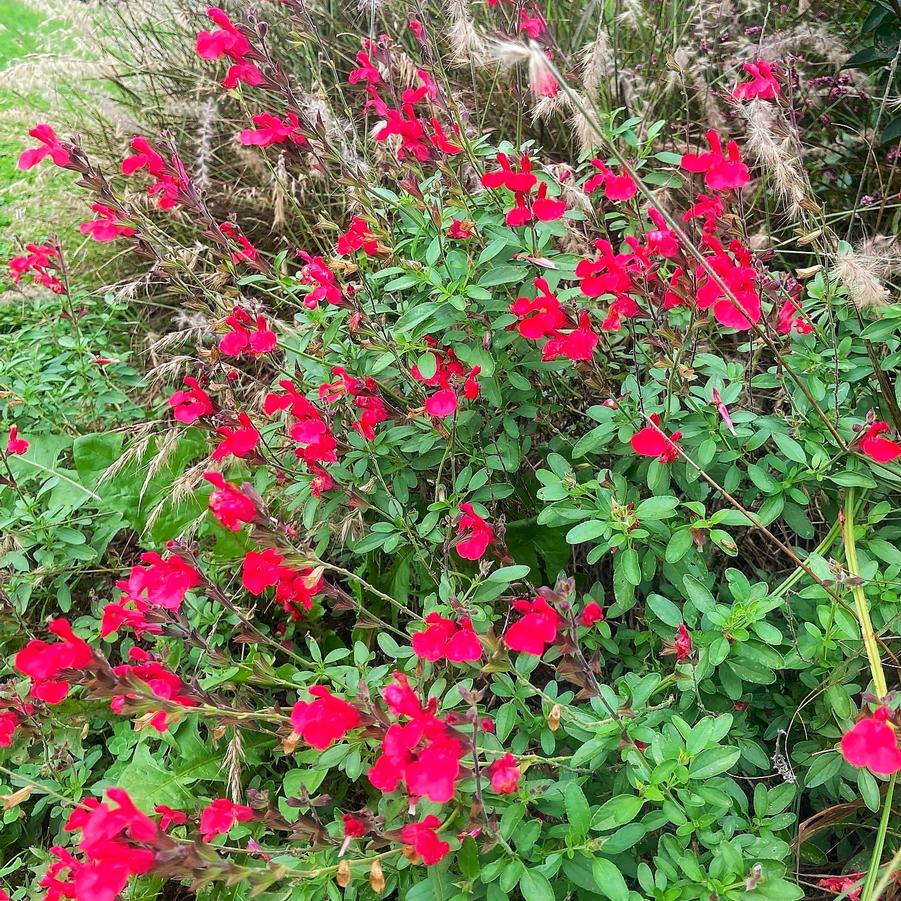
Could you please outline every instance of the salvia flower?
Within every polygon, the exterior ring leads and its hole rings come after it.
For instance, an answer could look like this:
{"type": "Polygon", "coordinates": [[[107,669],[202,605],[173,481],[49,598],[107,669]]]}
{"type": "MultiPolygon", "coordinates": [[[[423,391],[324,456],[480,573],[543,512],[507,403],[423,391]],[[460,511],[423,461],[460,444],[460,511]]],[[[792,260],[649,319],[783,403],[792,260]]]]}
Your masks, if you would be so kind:
{"type": "Polygon", "coordinates": [[[268,353],[275,349],[277,342],[276,334],[268,328],[265,316],[259,315],[254,318],[242,307],[236,306],[225,321],[230,330],[220,339],[218,347],[221,353],[226,356],[232,357],[246,354],[252,357],[268,353]]]}
{"type": "Polygon", "coordinates": [[[882,775],[890,775],[901,771],[901,750],[898,743],[898,734],[889,719],[891,713],[887,707],[881,705],[872,715],[862,718],[842,737],[840,745],[842,755],[850,763],[855,766],[868,768],[872,772],[882,775]]]}
{"type": "Polygon", "coordinates": [[[231,531],[238,531],[244,523],[252,522],[256,517],[258,513],[256,502],[232,484],[226,481],[220,472],[208,472],[203,475],[204,479],[211,483],[215,489],[209,498],[209,507],[213,514],[223,527],[231,531]]]}
{"type": "Polygon", "coordinates": [[[248,457],[255,452],[260,440],[260,434],[253,424],[246,412],[240,412],[238,416],[237,424],[233,426],[225,425],[218,427],[216,431],[223,438],[212,452],[212,460],[221,460],[230,455],[240,458],[248,457]]]}
{"type": "Polygon", "coordinates": [[[267,147],[277,144],[283,144],[287,143],[302,147],[308,144],[307,138],[300,132],[300,124],[297,114],[289,112],[283,119],[267,112],[251,116],[254,127],[241,130],[239,137],[241,145],[267,147]]]}
{"type": "Polygon", "coordinates": [[[408,824],[401,830],[401,841],[412,846],[413,850],[419,855],[426,866],[431,866],[436,864],[450,852],[450,845],[438,837],[437,830],[441,824],[440,820],[434,815],[429,815],[420,822],[408,824]]]}
{"type": "Polygon", "coordinates": [[[858,440],[858,445],[861,451],[875,461],[881,463],[891,462],[901,456],[901,445],[883,436],[889,433],[890,429],[887,423],[882,421],[876,421],[871,423],[858,440]]]}
{"type": "Polygon", "coordinates": [[[141,555],[142,565],[133,567],[127,579],[116,583],[128,598],[140,600],[151,605],[171,610],[179,610],[187,591],[198,586],[201,580],[197,571],[181,557],[176,554],[166,558],[155,552],[147,552],[141,555]]]}
{"type": "Polygon", "coordinates": [[[252,50],[249,42],[233,23],[225,11],[217,7],[209,7],[206,14],[219,27],[212,31],[202,31],[198,33],[195,46],[197,54],[203,59],[216,60],[224,56],[228,57],[232,63],[222,83],[225,88],[231,90],[242,82],[252,86],[261,84],[264,79],[259,69],[244,58],[252,50]]]}
{"type": "Polygon", "coordinates": [[[344,256],[362,250],[368,256],[375,255],[378,251],[378,242],[373,237],[366,220],[358,216],[354,216],[346,232],[339,237],[337,245],[337,255],[344,256]]]}
{"type": "Polygon", "coordinates": [[[516,758],[511,753],[507,753],[493,762],[489,768],[490,783],[492,791],[501,794],[511,794],[517,791],[520,779],[522,774],[516,758]]]}
{"type": "Polygon", "coordinates": [[[488,547],[495,540],[495,533],[493,527],[484,519],[476,513],[471,503],[465,502],[459,506],[461,516],[457,523],[457,530],[458,540],[455,547],[458,554],[465,559],[472,560],[480,560],[486,552],[488,547]]]}
{"type": "Polygon", "coordinates": [[[201,388],[196,378],[189,376],[184,378],[184,383],[188,388],[175,391],[170,397],[168,402],[172,409],[174,418],[179,422],[189,425],[202,418],[212,415],[216,410],[214,403],[207,392],[201,388]]]}
{"type": "Polygon", "coordinates": [[[65,288],[58,278],[48,270],[58,266],[59,260],[59,253],[56,247],[49,244],[45,245],[38,245],[30,243],[25,245],[25,254],[9,259],[9,266],[13,282],[18,283],[24,275],[30,274],[34,282],[48,288],[55,293],[60,294],[64,293],[65,288]]]}
{"type": "Polygon", "coordinates": [[[638,192],[638,187],[633,178],[627,173],[617,174],[606,166],[603,160],[595,158],[591,160],[592,165],[598,170],[597,174],[588,179],[583,188],[587,194],[591,194],[603,186],[605,196],[608,200],[617,201],[628,201],[638,192]]]}
{"type": "Polygon", "coordinates": [[[201,813],[200,822],[201,840],[208,843],[217,836],[227,834],[236,823],[247,822],[254,818],[253,810],[247,806],[236,803],[226,798],[214,799],[201,813]]]}
{"type": "Polygon", "coordinates": [[[93,652],[89,644],[75,634],[67,620],[61,618],[51,621],[47,629],[62,641],[51,643],[32,638],[17,654],[13,666],[31,679],[30,696],[51,704],[60,703],[69,693],[71,686],[67,680],[59,677],[67,671],[77,671],[85,668],[93,661],[93,652]]]}
{"type": "Polygon", "coordinates": [[[746,101],[753,100],[775,101],[780,95],[780,85],[773,71],[773,63],[761,60],[755,63],[745,63],[742,68],[750,77],[751,81],[740,83],[732,92],[733,99],[746,101]]]}
{"type": "Polygon", "coordinates": [[[710,148],[710,152],[684,154],[681,159],[680,167],[690,172],[705,173],[705,184],[710,188],[717,191],[738,190],[748,183],[750,176],[747,166],[741,161],[739,150],[735,141],[730,140],[724,153],[719,135],[713,130],[708,130],[704,136],[710,148]]]}
{"type": "Polygon", "coordinates": [[[70,153],[57,136],[51,126],[46,124],[39,124],[28,131],[29,136],[34,138],[40,142],[40,147],[27,149],[21,153],[18,159],[18,169],[27,170],[32,168],[49,156],[53,163],[60,167],[66,167],[70,165],[71,161],[70,153]]]}
{"type": "Polygon", "coordinates": [[[81,223],[80,230],[82,234],[88,235],[98,242],[104,243],[114,240],[119,237],[133,237],[136,233],[136,229],[132,227],[119,218],[120,214],[115,210],[99,202],[92,203],[92,210],[98,215],[92,220],[81,223]]]}
{"type": "Polygon", "coordinates": [[[303,740],[316,749],[323,750],[342,737],[349,731],[358,727],[361,722],[359,711],[351,704],[335,696],[324,686],[316,685],[307,690],[315,698],[312,702],[298,701],[292,709],[291,720],[294,730],[302,736],[303,740]]]}
{"type": "Polygon", "coordinates": [[[18,436],[18,426],[12,425],[9,430],[6,447],[6,453],[13,456],[24,455],[27,451],[29,447],[29,442],[25,439],[18,436]]]}
{"type": "Polygon", "coordinates": [[[558,629],[562,623],[562,619],[554,608],[550,606],[545,598],[537,597],[532,600],[517,600],[513,602],[513,609],[522,612],[523,616],[506,630],[503,641],[512,650],[541,657],[548,646],[556,641],[558,629]]]}
{"type": "Polygon", "coordinates": [[[604,615],[603,610],[599,604],[594,601],[590,601],[585,606],[579,616],[579,622],[584,626],[589,628],[604,620],[604,615]]]}
{"type": "Polygon", "coordinates": [[[451,662],[464,662],[480,660],[483,650],[469,618],[464,616],[458,623],[451,619],[443,617],[435,611],[425,617],[427,628],[412,637],[413,652],[422,659],[433,662],[445,659],[451,662]]]}
{"type": "Polygon", "coordinates": [[[680,432],[676,432],[667,437],[660,428],[660,416],[655,413],[650,416],[651,424],[633,435],[630,442],[633,450],[637,455],[657,458],[662,463],[670,463],[677,459],[679,455],[677,445],[679,440],[682,436],[680,432]]]}

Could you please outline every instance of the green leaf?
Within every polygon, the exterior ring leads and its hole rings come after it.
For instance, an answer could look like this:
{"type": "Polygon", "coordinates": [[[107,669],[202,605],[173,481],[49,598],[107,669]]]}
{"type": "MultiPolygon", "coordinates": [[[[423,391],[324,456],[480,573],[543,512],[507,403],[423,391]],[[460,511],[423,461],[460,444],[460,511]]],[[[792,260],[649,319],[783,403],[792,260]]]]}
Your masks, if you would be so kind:
{"type": "Polygon", "coordinates": [[[570,829],[570,834],[574,843],[581,841],[588,832],[590,820],[590,809],[583,791],[576,781],[567,782],[564,792],[564,802],[570,829]]]}
{"type": "Polygon", "coordinates": [[[724,747],[726,748],[712,748],[701,752],[692,762],[689,767],[689,775],[691,779],[699,780],[706,779],[728,771],[738,760],[741,754],[740,749],[724,747]]]}
{"type": "Polygon", "coordinates": [[[700,582],[697,578],[691,575],[686,575],[683,579],[683,586],[690,602],[700,613],[710,613],[716,608],[716,602],[713,596],[707,587],[700,582]]]}
{"type": "Polygon", "coordinates": [[[812,788],[820,785],[828,781],[839,773],[844,760],[838,752],[826,752],[815,757],[806,775],[804,783],[807,788],[812,788]]]}
{"type": "Polygon", "coordinates": [[[629,795],[621,795],[611,799],[603,804],[595,813],[591,822],[591,829],[595,831],[606,831],[617,828],[631,822],[635,819],[644,803],[642,798],[629,795]]]}
{"type": "Polygon", "coordinates": [[[628,901],[629,892],[622,874],[613,862],[605,858],[598,858],[593,861],[592,872],[596,885],[603,895],[612,901],[628,901]]]}
{"type": "Polygon", "coordinates": [[[670,496],[661,496],[649,498],[641,502],[634,511],[637,518],[640,522],[648,520],[657,521],[665,519],[675,515],[675,510],[680,502],[678,498],[670,496]]]}
{"type": "Polygon", "coordinates": [[[607,531],[609,527],[607,523],[600,520],[588,520],[575,526],[567,532],[566,541],[570,544],[578,544],[593,540],[601,536],[607,531]]]}
{"type": "Polygon", "coordinates": [[[554,901],[555,897],[553,889],[547,878],[537,870],[533,869],[524,872],[520,878],[519,889],[525,901],[554,901]]]}
{"type": "Polygon", "coordinates": [[[525,578],[529,574],[531,567],[524,565],[515,565],[503,567],[494,571],[487,576],[487,581],[497,583],[508,584],[525,578]]]}

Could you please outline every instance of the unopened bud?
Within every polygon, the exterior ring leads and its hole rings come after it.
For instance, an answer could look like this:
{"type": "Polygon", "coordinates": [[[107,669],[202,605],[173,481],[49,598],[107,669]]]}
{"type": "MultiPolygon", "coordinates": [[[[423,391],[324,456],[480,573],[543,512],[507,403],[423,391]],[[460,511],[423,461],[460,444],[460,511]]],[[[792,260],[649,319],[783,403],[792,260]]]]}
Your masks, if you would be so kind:
{"type": "Polygon", "coordinates": [[[338,866],[336,877],[336,881],[339,886],[343,888],[348,886],[351,881],[351,870],[349,862],[347,859],[342,859],[338,866]]]}
{"type": "Polygon", "coordinates": [[[551,732],[556,732],[559,727],[562,709],[560,704],[554,704],[549,713],[547,719],[547,725],[551,732]]]}
{"type": "Polygon", "coordinates": [[[376,894],[380,894],[385,889],[385,880],[381,865],[378,860],[373,860],[370,871],[369,881],[372,889],[376,894]]]}

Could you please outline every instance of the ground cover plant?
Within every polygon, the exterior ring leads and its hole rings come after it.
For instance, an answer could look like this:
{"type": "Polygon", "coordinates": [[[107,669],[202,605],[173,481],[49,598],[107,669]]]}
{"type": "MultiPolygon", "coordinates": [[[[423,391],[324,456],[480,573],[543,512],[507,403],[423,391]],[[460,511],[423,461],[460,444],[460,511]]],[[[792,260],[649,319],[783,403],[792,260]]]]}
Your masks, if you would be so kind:
{"type": "MultiPolygon", "coordinates": [[[[4,681],[0,690],[0,769],[5,809],[0,875],[7,898],[255,898],[552,899],[875,898],[896,892],[901,868],[894,787],[901,762],[898,678],[899,309],[894,300],[897,155],[881,146],[895,71],[873,74],[885,96],[865,106],[864,78],[835,72],[816,85],[785,34],[823,36],[810,23],[772,32],[742,12],[743,39],[695,52],[685,40],[714,28],[698,7],[673,14],[678,34],[636,9],[451,1],[443,10],[375,3],[354,14],[290,0],[257,9],[182,8],[162,40],[158,24],[140,17],[121,46],[186,61],[149,78],[148,121],[171,102],[171,79],[204,78],[218,113],[198,151],[179,126],[136,133],[95,142],[44,120],[31,126],[16,163],[83,199],[82,237],[131,257],[154,314],[130,308],[135,292],[85,291],[74,278],[80,263],[53,234],[26,241],[10,260],[10,278],[50,320],[9,340],[2,459],[4,681]],[[810,166],[804,122],[835,127],[818,105],[823,88],[836,104],[855,83],[869,153],[854,163],[851,140],[810,166]],[[635,54],[659,32],[674,77],[648,88],[635,54]],[[141,377],[126,352],[97,349],[139,321],[141,377]],[[266,202],[240,186],[265,171],[279,187],[266,202]],[[76,420],[72,393],[91,400],[76,420]]],[[[863,34],[893,27],[888,6],[863,34]]],[[[144,95],[119,78],[117,102],[144,95]]]]}

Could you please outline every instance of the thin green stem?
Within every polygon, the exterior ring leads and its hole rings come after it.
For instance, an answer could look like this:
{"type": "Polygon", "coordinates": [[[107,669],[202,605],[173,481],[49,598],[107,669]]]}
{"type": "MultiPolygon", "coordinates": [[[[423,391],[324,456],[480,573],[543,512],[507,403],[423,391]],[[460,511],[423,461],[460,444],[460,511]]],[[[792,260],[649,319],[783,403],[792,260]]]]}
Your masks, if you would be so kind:
{"type": "MultiPolygon", "coordinates": [[[[861,897],[862,901],[875,901],[873,891],[877,876],[887,833],[889,820],[892,810],[893,793],[897,774],[893,774],[890,778],[883,803],[883,810],[861,897]]],[[[883,880],[887,881],[891,876],[893,866],[889,865],[883,880]]],[[[881,888],[884,889],[885,885],[881,883],[881,888]]]]}

